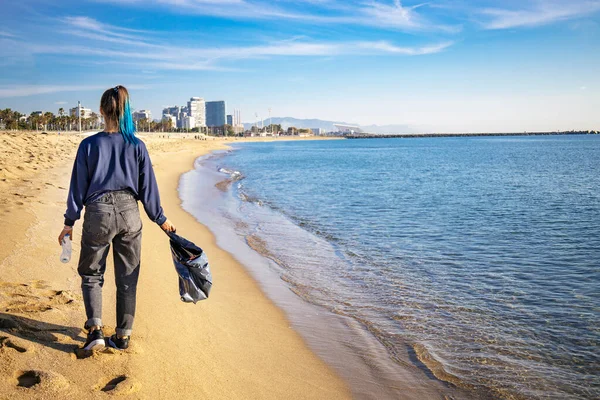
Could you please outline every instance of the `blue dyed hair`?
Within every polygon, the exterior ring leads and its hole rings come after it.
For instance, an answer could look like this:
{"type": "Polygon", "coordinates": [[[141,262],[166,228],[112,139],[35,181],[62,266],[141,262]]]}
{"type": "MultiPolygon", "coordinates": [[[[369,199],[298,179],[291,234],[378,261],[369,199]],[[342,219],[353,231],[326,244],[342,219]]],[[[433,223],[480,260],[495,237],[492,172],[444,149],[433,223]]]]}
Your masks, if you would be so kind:
{"type": "Polygon", "coordinates": [[[122,113],[119,117],[119,129],[123,136],[126,142],[133,144],[137,144],[138,140],[135,136],[135,124],[134,124],[130,107],[129,96],[126,97],[123,108],[122,113]]]}
{"type": "Polygon", "coordinates": [[[102,97],[100,107],[105,118],[109,121],[114,121],[118,123],[119,131],[123,136],[124,140],[128,143],[136,145],[138,144],[138,139],[135,135],[135,125],[132,116],[128,91],[124,86],[118,85],[116,87],[106,90],[102,97]]]}

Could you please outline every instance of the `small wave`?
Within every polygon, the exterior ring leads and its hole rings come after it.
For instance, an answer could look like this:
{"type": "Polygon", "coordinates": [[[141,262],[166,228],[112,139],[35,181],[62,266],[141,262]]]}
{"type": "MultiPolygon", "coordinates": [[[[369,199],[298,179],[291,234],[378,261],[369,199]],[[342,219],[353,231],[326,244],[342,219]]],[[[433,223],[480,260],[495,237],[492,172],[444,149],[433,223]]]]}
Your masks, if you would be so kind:
{"type": "Polygon", "coordinates": [[[224,173],[229,175],[232,181],[237,181],[243,179],[243,174],[239,171],[235,170],[231,170],[223,167],[216,167],[218,168],[218,172],[224,173]]]}
{"type": "Polygon", "coordinates": [[[465,382],[458,377],[450,373],[445,369],[443,364],[432,355],[424,345],[417,343],[411,346],[418,360],[438,379],[452,384],[458,387],[461,387],[473,390],[475,387],[465,382]]]}
{"type": "Polygon", "coordinates": [[[246,236],[246,241],[249,247],[258,253],[265,257],[269,258],[282,267],[287,265],[283,261],[278,258],[268,249],[267,244],[262,238],[255,234],[251,234],[246,236]]]}
{"type": "Polygon", "coordinates": [[[240,199],[241,200],[247,202],[254,203],[260,206],[264,205],[263,204],[262,200],[258,199],[257,197],[251,196],[246,194],[239,190],[238,195],[240,199]]]}
{"type": "Polygon", "coordinates": [[[215,186],[218,189],[223,192],[226,192],[230,187],[233,182],[239,181],[243,179],[244,175],[239,171],[230,169],[223,167],[217,167],[217,171],[225,174],[229,175],[229,178],[223,180],[216,183],[215,186]]]}

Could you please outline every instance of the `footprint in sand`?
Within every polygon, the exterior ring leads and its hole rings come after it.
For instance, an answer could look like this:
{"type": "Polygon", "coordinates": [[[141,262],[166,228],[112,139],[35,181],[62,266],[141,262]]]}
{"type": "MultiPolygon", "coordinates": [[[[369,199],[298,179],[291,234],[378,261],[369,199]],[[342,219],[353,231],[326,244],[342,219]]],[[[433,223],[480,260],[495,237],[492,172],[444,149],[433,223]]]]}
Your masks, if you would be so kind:
{"type": "Polygon", "coordinates": [[[31,390],[52,391],[61,391],[67,389],[69,385],[68,381],[61,375],[52,371],[25,370],[27,371],[16,371],[14,375],[14,382],[15,386],[31,390]]]}
{"type": "Polygon", "coordinates": [[[100,380],[99,384],[95,386],[95,390],[98,390],[113,395],[127,395],[138,392],[141,386],[139,382],[132,378],[125,375],[121,375],[114,378],[104,378],[100,380]]]}
{"type": "Polygon", "coordinates": [[[75,297],[70,291],[56,290],[47,290],[42,282],[36,281],[29,284],[24,284],[5,282],[0,281],[0,287],[5,289],[0,295],[0,311],[15,313],[36,313],[50,310],[58,306],[75,304],[75,297]]]}
{"type": "Polygon", "coordinates": [[[15,339],[5,339],[0,342],[0,347],[10,351],[22,349],[28,350],[29,346],[21,344],[19,337],[40,343],[51,343],[56,347],[70,351],[69,346],[65,343],[59,343],[60,338],[57,334],[66,335],[75,340],[78,334],[76,329],[48,323],[41,321],[34,317],[29,319],[29,315],[45,312],[54,308],[69,307],[76,305],[76,296],[67,291],[55,290],[48,289],[46,284],[42,281],[35,281],[28,283],[15,283],[0,281],[0,330],[18,337],[15,339]]]}
{"type": "Polygon", "coordinates": [[[16,351],[20,353],[31,352],[33,351],[33,347],[29,344],[22,340],[14,337],[12,338],[5,336],[0,336],[0,353],[5,349],[10,349],[16,351]]]}
{"type": "Polygon", "coordinates": [[[21,387],[30,388],[36,385],[41,383],[41,377],[38,371],[31,370],[17,373],[17,386],[21,387]]]}

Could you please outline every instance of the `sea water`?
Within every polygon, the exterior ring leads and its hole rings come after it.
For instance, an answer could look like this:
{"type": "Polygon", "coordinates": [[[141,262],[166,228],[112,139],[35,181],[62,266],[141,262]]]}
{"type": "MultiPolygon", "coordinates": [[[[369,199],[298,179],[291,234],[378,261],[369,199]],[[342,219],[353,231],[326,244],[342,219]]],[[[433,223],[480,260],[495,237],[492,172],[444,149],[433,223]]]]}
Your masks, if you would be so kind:
{"type": "Polygon", "coordinates": [[[269,259],[282,284],[298,296],[358,323],[383,344],[387,354],[376,354],[402,363],[408,345],[413,363],[438,379],[479,395],[506,398],[600,398],[600,157],[600,136],[571,136],[432,138],[277,142],[237,144],[234,150],[197,161],[196,174],[183,176],[180,190],[184,206],[209,227],[225,247],[241,237],[248,249],[229,247],[233,253],[251,250],[269,259]]]}

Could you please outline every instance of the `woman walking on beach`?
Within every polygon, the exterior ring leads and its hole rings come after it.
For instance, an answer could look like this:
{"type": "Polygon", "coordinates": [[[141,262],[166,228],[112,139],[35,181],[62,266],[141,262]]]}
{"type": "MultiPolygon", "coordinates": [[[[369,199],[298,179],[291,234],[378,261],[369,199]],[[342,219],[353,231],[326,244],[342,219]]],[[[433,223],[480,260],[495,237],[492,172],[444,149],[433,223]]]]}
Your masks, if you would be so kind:
{"type": "Polygon", "coordinates": [[[80,218],[81,210],[85,207],[78,272],[82,280],[81,284],[87,319],[84,326],[88,333],[83,349],[98,350],[105,346],[102,318],[102,290],[107,257],[112,243],[117,294],[116,309],[117,319],[116,334],[111,336],[108,342],[110,346],[123,350],[128,347],[133,325],[136,305],[136,292],[140,263],[142,223],[140,218],[137,200],[141,201],[149,218],[165,231],[175,231],[175,226],[163,215],[157,184],[149,155],[144,143],[134,136],[135,129],[132,118],[127,89],[122,85],[106,90],[101,99],[100,110],[105,122],[105,130],[82,140],[79,146],[73,168],[65,216],[64,227],[59,236],[59,244],[68,233],[72,238],[74,222],[80,218]]]}

